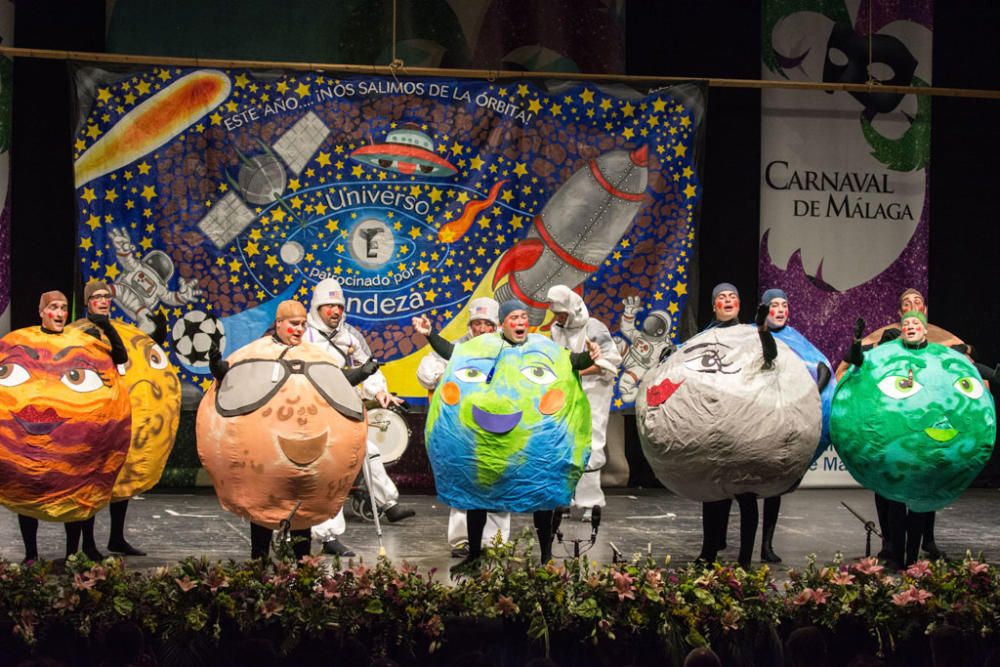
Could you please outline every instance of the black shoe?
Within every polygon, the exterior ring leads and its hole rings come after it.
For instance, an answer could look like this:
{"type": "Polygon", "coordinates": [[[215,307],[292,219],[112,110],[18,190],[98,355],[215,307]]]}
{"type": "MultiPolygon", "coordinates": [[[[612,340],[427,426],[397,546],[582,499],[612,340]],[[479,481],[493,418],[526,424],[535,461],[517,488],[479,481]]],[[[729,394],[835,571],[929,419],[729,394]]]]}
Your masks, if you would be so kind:
{"type": "Polygon", "coordinates": [[[457,564],[452,566],[449,570],[450,578],[454,580],[462,576],[469,577],[478,574],[480,570],[481,560],[480,556],[467,556],[464,560],[457,564]]]}
{"type": "Polygon", "coordinates": [[[451,558],[467,558],[469,555],[469,549],[468,544],[463,544],[456,547],[452,548],[451,553],[451,558]]]}
{"type": "Polygon", "coordinates": [[[128,556],[147,556],[146,552],[133,546],[124,539],[120,539],[122,540],[110,541],[107,546],[109,552],[115,553],[128,556]]]}
{"type": "Polygon", "coordinates": [[[935,542],[930,542],[924,544],[923,551],[929,560],[946,560],[947,558],[946,554],[937,546],[935,542]]]}
{"type": "Polygon", "coordinates": [[[761,561],[765,563],[781,563],[782,559],[769,547],[764,547],[766,548],[762,548],[761,555],[761,561]]]}
{"type": "Polygon", "coordinates": [[[97,562],[103,561],[105,557],[96,547],[86,547],[82,549],[83,554],[92,561],[97,562]]]}
{"type": "Polygon", "coordinates": [[[415,511],[411,509],[405,509],[397,504],[390,507],[384,511],[384,516],[391,524],[405,519],[411,517],[415,516],[415,511]]]}
{"type": "Polygon", "coordinates": [[[341,542],[336,538],[324,542],[322,548],[322,554],[333,555],[344,557],[354,557],[356,556],[355,552],[341,542]]]}

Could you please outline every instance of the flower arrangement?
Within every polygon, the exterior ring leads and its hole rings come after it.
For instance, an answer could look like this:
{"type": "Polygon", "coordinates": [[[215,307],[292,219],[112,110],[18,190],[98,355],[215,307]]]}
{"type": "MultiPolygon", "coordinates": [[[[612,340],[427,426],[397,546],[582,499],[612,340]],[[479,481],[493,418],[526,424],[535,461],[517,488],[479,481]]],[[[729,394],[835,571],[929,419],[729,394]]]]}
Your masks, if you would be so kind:
{"type": "Polygon", "coordinates": [[[835,631],[841,621],[849,618],[868,627],[883,651],[891,654],[897,641],[947,622],[971,636],[986,636],[1000,625],[1000,581],[996,568],[967,556],[959,563],[920,561],[904,571],[890,573],[873,558],[847,563],[840,557],[822,566],[811,559],[802,571],[792,571],[780,586],[767,566],[752,570],[726,565],[676,567],[644,557],[604,566],[579,558],[542,566],[529,561],[528,547],[516,542],[488,548],[479,570],[451,585],[406,563],[397,566],[383,558],[371,567],[362,563],[330,568],[324,559],[308,557],[296,564],[284,560],[222,563],[193,558],[149,572],[129,572],[121,559],[94,563],[74,555],[59,573],[46,561],[27,566],[0,561],[0,616],[28,646],[37,640],[38,629],[48,621],[65,621],[85,635],[123,620],[134,620],[153,638],[197,636],[217,642],[227,626],[250,636],[263,625],[280,626],[285,652],[307,637],[321,636],[362,637],[378,654],[418,656],[432,654],[448,641],[448,622],[461,617],[498,620],[549,651],[554,637],[569,637],[595,645],[649,636],[678,655],[694,646],[743,641],[757,629],[809,623],[835,631]]]}

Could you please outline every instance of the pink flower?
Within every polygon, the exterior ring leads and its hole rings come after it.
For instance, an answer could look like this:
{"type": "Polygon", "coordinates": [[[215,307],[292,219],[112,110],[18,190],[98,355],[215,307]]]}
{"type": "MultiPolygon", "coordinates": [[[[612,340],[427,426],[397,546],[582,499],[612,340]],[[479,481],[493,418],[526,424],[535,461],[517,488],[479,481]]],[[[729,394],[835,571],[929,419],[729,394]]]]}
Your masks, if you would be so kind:
{"type": "Polygon", "coordinates": [[[856,578],[854,576],[845,571],[840,571],[831,578],[831,583],[841,586],[846,586],[852,584],[856,578]]]}
{"type": "Polygon", "coordinates": [[[791,601],[797,606],[801,606],[812,602],[817,605],[825,604],[829,597],[829,593],[823,588],[814,589],[806,587],[791,601]]]}
{"type": "Polygon", "coordinates": [[[727,631],[732,630],[739,630],[739,622],[741,618],[740,613],[734,609],[729,609],[721,616],[720,621],[723,629],[727,631]]]}
{"type": "Polygon", "coordinates": [[[901,593],[894,594],[892,597],[892,602],[898,606],[906,606],[910,604],[925,605],[927,600],[934,596],[931,593],[923,589],[919,589],[912,585],[901,593]]]}
{"type": "Polygon", "coordinates": [[[320,556],[315,556],[307,555],[302,557],[299,561],[299,567],[318,567],[322,564],[323,560],[320,556]]]}
{"type": "Polygon", "coordinates": [[[645,583],[655,590],[659,591],[663,587],[663,583],[661,573],[656,570],[647,570],[645,573],[645,583]]]}
{"type": "Polygon", "coordinates": [[[513,599],[507,596],[500,595],[497,601],[497,608],[501,615],[512,615],[518,613],[518,606],[514,603],[513,599]]]}
{"type": "Polygon", "coordinates": [[[283,609],[283,605],[278,602],[274,596],[272,596],[262,602],[261,603],[261,611],[266,619],[279,614],[283,609]]]}
{"type": "Polygon", "coordinates": [[[989,572],[989,566],[985,563],[981,563],[971,559],[968,563],[968,567],[971,574],[984,574],[989,572]]]}
{"type": "Polygon", "coordinates": [[[931,573],[929,561],[921,560],[914,563],[906,570],[906,574],[916,579],[922,578],[931,573]]]}
{"type": "Polygon", "coordinates": [[[62,590],[61,588],[62,596],[53,602],[52,607],[55,609],[64,609],[71,610],[79,604],[80,600],[79,595],[71,590],[62,590]]]}
{"type": "Polygon", "coordinates": [[[876,574],[884,570],[884,567],[878,564],[877,558],[871,557],[862,559],[851,567],[860,574],[872,575],[876,574]]]}
{"type": "Polygon", "coordinates": [[[82,575],[79,573],[74,573],[74,578],[73,587],[79,590],[87,590],[92,588],[97,583],[86,575],[82,575]]]}
{"type": "Polygon", "coordinates": [[[211,592],[217,592],[218,589],[228,587],[228,579],[222,574],[216,571],[212,571],[208,575],[203,583],[204,586],[208,587],[211,592]]]}
{"type": "Polygon", "coordinates": [[[633,588],[632,589],[633,578],[626,573],[616,571],[612,573],[614,581],[613,587],[618,596],[620,601],[627,599],[635,599],[633,588]]]}
{"type": "Polygon", "coordinates": [[[188,592],[196,587],[198,584],[197,580],[191,580],[187,574],[182,578],[175,578],[176,583],[184,592],[188,592]]]}
{"type": "Polygon", "coordinates": [[[335,598],[339,598],[341,594],[339,588],[339,584],[335,579],[329,578],[325,578],[316,584],[316,590],[322,594],[325,600],[329,600],[335,598]]]}
{"type": "Polygon", "coordinates": [[[95,582],[100,581],[106,580],[107,574],[107,569],[101,565],[95,564],[87,573],[88,577],[95,582]]]}

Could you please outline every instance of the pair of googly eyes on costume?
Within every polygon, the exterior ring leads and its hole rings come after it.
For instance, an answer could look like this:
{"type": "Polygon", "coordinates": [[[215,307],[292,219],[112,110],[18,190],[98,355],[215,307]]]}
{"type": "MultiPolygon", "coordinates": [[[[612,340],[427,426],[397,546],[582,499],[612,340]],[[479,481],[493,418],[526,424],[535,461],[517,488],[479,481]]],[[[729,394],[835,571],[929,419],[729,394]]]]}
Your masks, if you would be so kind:
{"type": "MultiPolygon", "coordinates": [[[[546,385],[556,380],[556,375],[552,370],[540,365],[532,365],[520,368],[520,373],[527,379],[537,384],[546,385]]],[[[463,382],[473,384],[486,382],[487,374],[474,367],[465,367],[455,371],[455,377],[463,382]]]]}
{"type": "MultiPolygon", "coordinates": [[[[904,399],[915,395],[923,389],[922,384],[905,376],[889,376],[880,381],[877,386],[882,393],[894,399],[904,399]]],[[[985,390],[980,380],[969,375],[956,381],[953,386],[959,393],[971,399],[977,399],[982,396],[985,390]]]]}
{"type": "MultiPolygon", "coordinates": [[[[167,356],[160,346],[154,343],[143,350],[144,355],[149,366],[155,370],[163,370],[169,366],[167,356]]],[[[132,366],[132,362],[130,358],[123,366],[127,369],[132,366]]]]}
{"type": "MultiPolygon", "coordinates": [[[[86,393],[94,391],[104,386],[102,378],[96,371],[86,368],[74,368],[62,374],[60,381],[71,390],[80,393],[86,393]]],[[[9,363],[0,365],[0,386],[7,387],[14,387],[22,384],[31,379],[31,375],[22,365],[9,363]]]]}

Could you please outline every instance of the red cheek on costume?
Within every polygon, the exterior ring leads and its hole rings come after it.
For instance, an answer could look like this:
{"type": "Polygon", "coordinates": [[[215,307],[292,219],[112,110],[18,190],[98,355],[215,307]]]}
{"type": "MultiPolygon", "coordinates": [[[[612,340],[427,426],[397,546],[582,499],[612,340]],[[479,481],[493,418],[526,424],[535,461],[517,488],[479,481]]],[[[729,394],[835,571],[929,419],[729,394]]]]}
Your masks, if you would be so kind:
{"type": "Polygon", "coordinates": [[[290,334],[294,333],[294,328],[292,327],[288,327],[287,329],[287,333],[290,334]]]}
{"type": "Polygon", "coordinates": [[[444,402],[449,405],[454,405],[458,403],[460,399],[461,391],[457,384],[449,381],[441,387],[441,395],[444,402]]]}
{"type": "Polygon", "coordinates": [[[773,308],[769,310],[769,315],[772,317],[776,317],[777,311],[777,310],[773,308]]]}
{"type": "Polygon", "coordinates": [[[550,415],[559,411],[565,405],[565,395],[560,389],[549,389],[542,397],[539,403],[539,411],[543,414],[550,415]]]}

